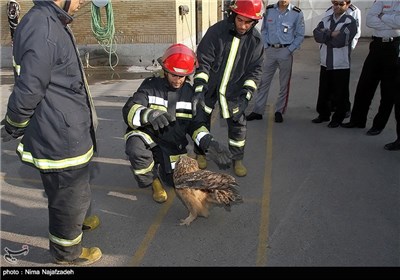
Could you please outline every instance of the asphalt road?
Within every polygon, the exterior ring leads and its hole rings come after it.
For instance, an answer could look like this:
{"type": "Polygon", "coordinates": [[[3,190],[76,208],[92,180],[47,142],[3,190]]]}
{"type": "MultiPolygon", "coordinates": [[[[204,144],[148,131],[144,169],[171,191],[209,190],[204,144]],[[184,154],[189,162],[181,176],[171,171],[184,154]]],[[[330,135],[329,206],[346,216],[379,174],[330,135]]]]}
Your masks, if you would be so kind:
{"type": "MultiPolygon", "coordinates": [[[[295,55],[289,103],[283,123],[273,123],[273,103],[277,95],[277,75],[273,82],[264,119],[248,123],[248,135],[244,162],[248,168],[248,176],[238,179],[245,202],[228,212],[218,208],[213,210],[209,218],[198,218],[188,227],[178,225],[180,218],[186,217],[187,211],[172,190],[168,188],[169,200],[160,206],[151,199],[151,189],[138,189],[124,151],[123,135],[125,130],[121,109],[127,99],[141,83],[142,79],[130,80],[128,76],[111,75],[96,79],[95,71],[91,70],[91,89],[100,120],[98,132],[99,153],[92,163],[93,212],[101,218],[101,226],[94,231],[84,234],[83,245],[88,246],[100,246],[104,257],[92,267],[354,267],[399,267],[400,263],[400,153],[383,150],[383,145],[396,139],[394,114],[384,131],[379,136],[366,136],[366,132],[370,127],[379,103],[380,94],[378,89],[369,114],[367,127],[363,129],[327,128],[326,123],[314,124],[310,121],[318,115],[315,111],[319,72],[319,48],[312,38],[307,38],[302,47],[295,55]]],[[[15,152],[18,141],[1,144],[1,270],[23,267],[54,267],[48,252],[48,228],[47,203],[38,172],[20,163],[15,152]],[[28,247],[28,252],[9,258],[6,249],[18,251],[28,247]]],[[[353,65],[351,75],[351,98],[352,102],[361,67],[368,51],[368,39],[361,39],[353,55],[353,65]]],[[[2,69],[1,99],[2,116],[12,85],[8,69],[2,69]]],[[[216,117],[211,131],[220,141],[226,141],[227,135],[225,123],[216,117]]],[[[209,161],[209,169],[217,171],[216,165],[209,161]]]]}

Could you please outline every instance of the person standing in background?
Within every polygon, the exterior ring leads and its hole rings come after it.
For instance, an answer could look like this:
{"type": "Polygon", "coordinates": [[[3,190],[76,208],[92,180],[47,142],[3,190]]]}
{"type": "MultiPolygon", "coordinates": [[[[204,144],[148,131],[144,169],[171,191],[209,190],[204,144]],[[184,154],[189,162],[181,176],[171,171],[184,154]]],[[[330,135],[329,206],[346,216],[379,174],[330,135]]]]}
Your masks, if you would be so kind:
{"type": "MultiPolygon", "coordinates": [[[[352,42],[352,50],[354,50],[356,46],[361,35],[361,12],[359,8],[350,1],[347,2],[350,3],[350,4],[346,10],[346,14],[350,15],[351,16],[356,20],[357,26],[357,32],[352,42]]],[[[345,118],[346,118],[350,117],[351,113],[351,103],[349,97],[346,101],[347,105],[346,106],[347,109],[345,118]]],[[[331,5],[326,11],[324,17],[333,14],[333,7],[335,6],[331,5]]],[[[336,106],[332,102],[332,109],[334,112],[334,110],[336,106]]],[[[332,1],[332,4],[335,2],[336,1],[332,1]]]]}
{"type": "Polygon", "coordinates": [[[255,104],[252,112],[246,117],[247,121],[257,120],[261,120],[264,112],[267,101],[272,80],[277,69],[279,69],[279,81],[280,85],[279,94],[275,106],[275,122],[283,122],[283,115],[286,111],[289,95],[291,77],[293,61],[293,54],[295,50],[299,49],[304,39],[305,30],[304,17],[303,13],[301,9],[291,4],[289,0],[281,0],[274,4],[268,5],[265,10],[262,23],[261,33],[264,46],[264,58],[262,78],[259,88],[255,97],[255,104]]]}
{"type": "Polygon", "coordinates": [[[397,60],[399,55],[400,33],[400,25],[392,19],[400,14],[400,1],[386,1],[378,0],[373,3],[366,16],[366,25],[373,29],[373,35],[369,50],[369,54],[365,60],[357,86],[351,115],[350,122],[342,124],[342,127],[349,128],[365,128],[369,109],[376,90],[380,82],[381,98],[379,108],[377,113],[374,118],[372,127],[367,131],[367,135],[379,135],[385,127],[390,116],[394,103],[397,60]]]}
{"type": "MultiPolygon", "coordinates": [[[[345,2],[349,3],[347,10],[346,8],[346,13],[354,18],[357,24],[357,32],[353,39],[351,44],[352,50],[354,50],[356,46],[361,35],[361,26],[362,22],[361,13],[360,9],[349,0],[345,2]]],[[[332,4],[326,11],[324,17],[331,15],[334,13],[334,2],[338,2],[336,1],[332,1],[331,0],[332,4]]]]}
{"type": "Polygon", "coordinates": [[[91,201],[90,174],[89,164],[96,150],[95,132],[97,125],[97,117],[73,34],[68,25],[74,20],[72,16],[85,0],[37,0],[18,25],[14,35],[13,54],[15,84],[8,101],[6,114],[1,131],[2,142],[22,137],[17,149],[17,153],[22,162],[38,169],[48,200],[49,226],[49,241],[50,253],[57,265],[88,265],[97,261],[103,256],[99,247],[82,247],[83,230],[96,228],[100,222],[96,216],[84,217],[88,214],[91,201]]]}
{"type": "Polygon", "coordinates": [[[347,102],[349,98],[350,64],[352,45],[352,41],[357,31],[357,24],[354,18],[346,13],[346,11],[350,5],[350,2],[342,1],[334,1],[332,5],[333,7],[333,14],[325,16],[313,31],[315,41],[320,43],[320,72],[318,98],[316,110],[320,115],[311,121],[314,123],[321,123],[325,121],[329,121],[332,109],[331,103],[335,104],[336,108],[328,127],[335,128],[339,126],[345,117],[347,109],[347,102]]]}
{"type": "MultiPolygon", "coordinates": [[[[247,131],[247,123],[244,113],[253,94],[257,89],[262,74],[263,48],[259,31],[254,27],[262,17],[262,0],[237,0],[231,2],[231,11],[229,17],[211,26],[202,39],[197,49],[197,54],[199,65],[194,77],[194,85],[196,94],[193,99],[193,107],[197,108],[195,104],[200,103],[203,109],[208,115],[208,129],[210,129],[211,114],[218,99],[221,117],[226,119],[228,127],[229,148],[232,154],[233,166],[235,175],[241,177],[247,175],[247,169],[243,162],[247,131]]],[[[195,150],[199,167],[203,169],[207,166],[206,157],[202,154],[195,150]]]]}
{"type": "MultiPolygon", "coordinates": [[[[397,139],[393,142],[389,143],[384,146],[385,149],[391,151],[396,151],[400,150],[400,89],[400,54],[397,61],[397,68],[396,85],[393,89],[395,92],[395,102],[394,107],[396,123],[396,129],[397,139]]],[[[393,17],[393,23],[395,23],[400,24],[400,14],[396,15],[398,16],[393,17]]]]}

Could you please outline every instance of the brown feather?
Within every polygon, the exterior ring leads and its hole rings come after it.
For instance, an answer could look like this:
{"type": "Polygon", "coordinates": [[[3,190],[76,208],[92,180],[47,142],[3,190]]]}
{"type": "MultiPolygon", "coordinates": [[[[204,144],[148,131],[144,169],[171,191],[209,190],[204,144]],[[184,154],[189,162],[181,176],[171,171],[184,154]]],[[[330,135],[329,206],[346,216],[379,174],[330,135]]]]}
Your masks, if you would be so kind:
{"type": "Polygon", "coordinates": [[[207,170],[203,170],[199,169],[197,161],[187,156],[181,156],[175,166],[173,177],[175,186],[175,190],[177,195],[189,211],[189,216],[185,219],[181,219],[181,225],[188,225],[199,216],[208,217],[210,209],[214,206],[221,206],[229,211],[231,205],[244,202],[243,201],[238,189],[239,186],[234,177],[228,174],[214,172],[207,170]]]}

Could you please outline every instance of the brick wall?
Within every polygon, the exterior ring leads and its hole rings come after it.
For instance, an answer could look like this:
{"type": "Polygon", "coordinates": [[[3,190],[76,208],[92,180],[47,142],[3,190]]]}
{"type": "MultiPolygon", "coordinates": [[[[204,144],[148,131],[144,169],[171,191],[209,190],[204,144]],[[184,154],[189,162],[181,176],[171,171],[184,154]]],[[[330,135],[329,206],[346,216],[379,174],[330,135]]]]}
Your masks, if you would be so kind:
{"type": "MultiPolygon", "coordinates": [[[[183,43],[194,49],[207,28],[222,18],[221,7],[222,0],[112,0],[112,13],[114,18],[115,34],[115,42],[122,56],[132,56],[127,64],[140,64],[144,59],[147,63],[157,58],[171,43],[183,43]],[[186,5],[189,9],[189,13],[183,16],[179,15],[179,5],[186,5]]],[[[87,52],[100,47],[91,27],[92,16],[91,1],[86,1],[75,15],[75,19],[71,25],[79,47],[87,47],[87,52]]],[[[0,28],[1,36],[1,47],[11,47],[10,33],[7,18],[7,0],[0,0],[1,14],[1,24],[0,28]]],[[[33,5],[32,0],[17,0],[21,7],[20,19],[33,5]]],[[[102,26],[103,30],[107,25],[107,12],[105,7],[99,9],[101,15],[100,18],[103,22],[102,26]]],[[[10,56],[7,50],[2,50],[2,58],[10,56]]]]}

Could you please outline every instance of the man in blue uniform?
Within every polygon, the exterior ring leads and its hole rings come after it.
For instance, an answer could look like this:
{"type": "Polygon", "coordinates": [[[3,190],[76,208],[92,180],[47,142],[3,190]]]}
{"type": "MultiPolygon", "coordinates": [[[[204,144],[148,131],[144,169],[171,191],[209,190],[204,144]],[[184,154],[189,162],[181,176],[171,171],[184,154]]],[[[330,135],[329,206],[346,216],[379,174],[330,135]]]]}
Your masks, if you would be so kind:
{"type": "MultiPolygon", "coordinates": [[[[210,120],[212,111],[218,99],[221,117],[227,120],[228,129],[229,147],[232,155],[235,176],[247,176],[247,169],[243,162],[247,130],[247,125],[244,113],[253,94],[256,90],[262,74],[263,48],[260,35],[255,26],[261,17],[262,0],[238,0],[231,3],[231,12],[228,18],[215,24],[208,29],[197,49],[197,55],[200,63],[194,78],[194,83],[196,94],[192,103],[202,103],[205,111],[208,115],[208,128],[210,128],[210,120]]],[[[198,154],[197,158],[200,168],[205,168],[207,164],[204,156],[198,154]]]]}
{"type": "Polygon", "coordinates": [[[89,208],[91,199],[89,163],[96,149],[95,130],[97,126],[97,118],[73,35],[68,25],[73,21],[72,15],[84,1],[82,0],[36,0],[32,9],[23,17],[14,34],[13,51],[15,85],[9,99],[2,134],[2,141],[23,136],[17,150],[21,161],[38,169],[48,198],[50,253],[57,264],[87,265],[99,260],[103,254],[98,247],[85,248],[81,245],[83,229],[93,228],[98,225],[98,218],[94,216],[87,218],[91,225],[85,225],[84,220],[89,208]]]}
{"type": "Polygon", "coordinates": [[[283,115],[286,110],[288,101],[293,60],[293,52],[298,49],[304,40],[305,29],[303,12],[297,7],[291,4],[289,0],[279,0],[276,4],[268,5],[266,8],[262,24],[261,33],[265,50],[264,51],[264,58],[263,73],[261,83],[256,95],[253,111],[245,118],[249,121],[256,120],[261,120],[264,112],[267,101],[272,80],[277,69],[279,69],[279,81],[280,87],[278,96],[275,106],[275,122],[283,122],[283,115]]]}
{"type": "Polygon", "coordinates": [[[167,193],[164,188],[164,184],[173,187],[172,175],[176,162],[180,156],[188,153],[186,148],[188,144],[187,135],[191,136],[195,144],[212,158],[220,168],[228,168],[231,160],[229,150],[214,140],[205,125],[206,117],[204,112],[200,108],[194,118],[193,114],[192,99],[195,90],[187,81],[187,77],[193,74],[197,63],[196,56],[192,50],[182,44],[174,44],[168,48],[159,61],[164,71],[164,77],[154,77],[145,79],[136,92],[127,101],[122,110],[124,122],[128,125],[126,136],[126,147],[125,151],[129,158],[133,171],[134,177],[141,188],[152,186],[154,200],[159,203],[167,201],[167,193]]]}

